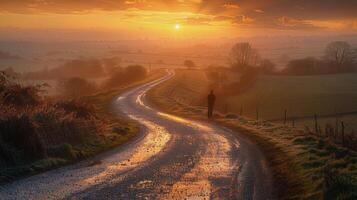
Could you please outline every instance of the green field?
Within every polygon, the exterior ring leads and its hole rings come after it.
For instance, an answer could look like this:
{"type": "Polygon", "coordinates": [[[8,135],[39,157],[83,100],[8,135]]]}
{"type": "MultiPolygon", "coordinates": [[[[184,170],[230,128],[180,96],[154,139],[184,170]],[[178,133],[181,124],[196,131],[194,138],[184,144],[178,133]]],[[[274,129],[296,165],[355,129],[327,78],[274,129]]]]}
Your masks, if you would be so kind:
{"type": "Polygon", "coordinates": [[[313,116],[314,114],[321,115],[325,115],[332,114],[336,112],[348,112],[357,110],[357,75],[351,74],[342,74],[338,75],[308,76],[264,76],[260,77],[255,85],[245,93],[228,99],[226,103],[236,113],[242,104],[244,114],[251,117],[255,117],[257,107],[262,119],[276,119],[283,118],[285,108],[289,117],[313,116]]]}
{"type": "MultiPolygon", "coordinates": [[[[357,75],[353,74],[339,74],[337,75],[305,76],[261,76],[254,85],[250,89],[243,93],[226,97],[217,96],[217,108],[224,112],[240,113],[241,107],[243,108],[243,115],[248,117],[255,118],[257,109],[259,112],[259,118],[266,120],[280,119],[284,118],[284,110],[287,110],[287,118],[312,116],[315,114],[320,115],[332,115],[337,112],[341,113],[357,111],[357,75]]],[[[178,102],[189,104],[199,104],[204,105],[205,97],[210,88],[210,83],[206,76],[204,71],[178,71],[175,80],[171,93],[178,102]]]]}

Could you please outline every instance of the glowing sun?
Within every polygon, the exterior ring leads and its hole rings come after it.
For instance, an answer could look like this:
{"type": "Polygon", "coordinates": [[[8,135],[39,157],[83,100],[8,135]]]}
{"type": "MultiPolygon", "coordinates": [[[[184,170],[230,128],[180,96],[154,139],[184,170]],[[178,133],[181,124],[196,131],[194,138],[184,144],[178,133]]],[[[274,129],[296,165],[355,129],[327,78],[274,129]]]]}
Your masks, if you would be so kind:
{"type": "Polygon", "coordinates": [[[181,28],[180,24],[177,24],[173,27],[177,30],[179,30],[181,28]]]}

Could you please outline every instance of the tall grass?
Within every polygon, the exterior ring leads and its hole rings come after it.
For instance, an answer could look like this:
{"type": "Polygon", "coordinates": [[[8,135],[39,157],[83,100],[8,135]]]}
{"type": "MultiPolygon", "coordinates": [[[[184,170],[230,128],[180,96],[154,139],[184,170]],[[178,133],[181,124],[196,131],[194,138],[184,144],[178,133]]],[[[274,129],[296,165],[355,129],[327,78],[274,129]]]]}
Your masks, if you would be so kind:
{"type": "Polygon", "coordinates": [[[0,167],[4,168],[9,167],[24,165],[32,162],[50,157],[56,157],[68,159],[68,151],[72,145],[83,144],[86,140],[98,138],[103,129],[107,125],[105,121],[96,116],[94,106],[84,102],[83,100],[67,100],[55,101],[41,98],[41,87],[37,86],[24,86],[20,84],[13,78],[1,71],[0,78],[0,167]],[[61,150],[67,153],[60,153],[59,150],[61,150]]]}

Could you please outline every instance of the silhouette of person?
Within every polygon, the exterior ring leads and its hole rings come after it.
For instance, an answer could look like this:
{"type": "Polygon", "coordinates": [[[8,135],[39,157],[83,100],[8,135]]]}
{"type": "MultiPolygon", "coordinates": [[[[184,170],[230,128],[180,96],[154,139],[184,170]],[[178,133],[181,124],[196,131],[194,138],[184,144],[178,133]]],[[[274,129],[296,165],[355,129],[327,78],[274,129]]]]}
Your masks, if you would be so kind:
{"type": "Polygon", "coordinates": [[[213,92],[213,90],[211,90],[211,91],[207,98],[208,102],[208,117],[209,119],[212,118],[213,114],[213,108],[215,103],[216,97],[213,92]]]}

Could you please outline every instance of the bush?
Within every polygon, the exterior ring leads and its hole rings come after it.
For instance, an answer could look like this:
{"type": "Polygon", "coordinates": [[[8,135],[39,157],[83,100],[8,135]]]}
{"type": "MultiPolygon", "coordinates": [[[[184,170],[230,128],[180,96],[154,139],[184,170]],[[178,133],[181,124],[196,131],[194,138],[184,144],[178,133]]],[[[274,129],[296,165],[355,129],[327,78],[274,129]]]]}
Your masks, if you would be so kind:
{"type": "Polygon", "coordinates": [[[229,113],[230,114],[226,114],[225,117],[225,118],[230,119],[236,119],[239,117],[235,114],[229,113]]]}
{"type": "Polygon", "coordinates": [[[71,77],[73,78],[66,79],[59,82],[59,89],[64,96],[73,97],[78,97],[82,96],[89,95],[95,92],[97,88],[95,84],[86,80],[86,79],[81,78],[77,77],[71,77]]]}
{"type": "Polygon", "coordinates": [[[0,120],[0,137],[1,141],[0,148],[0,154],[2,158],[7,162],[12,164],[16,164],[23,160],[32,160],[46,157],[45,147],[36,129],[37,128],[35,124],[28,115],[24,114],[14,114],[10,116],[2,116],[0,120]]]}
{"type": "Polygon", "coordinates": [[[88,103],[87,103],[82,100],[81,100],[75,99],[77,100],[58,101],[60,102],[55,103],[55,107],[61,109],[63,109],[67,114],[71,113],[75,114],[76,117],[81,118],[89,119],[93,117],[96,118],[94,107],[88,103]]]}
{"type": "Polygon", "coordinates": [[[67,160],[71,160],[75,158],[75,153],[71,144],[66,143],[52,147],[49,148],[48,152],[49,156],[58,158],[62,158],[67,160]]]}
{"type": "Polygon", "coordinates": [[[0,103],[7,105],[20,106],[24,107],[29,106],[33,106],[39,104],[40,100],[40,96],[39,94],[41,91],[41,87],[43,87],[43,85],[33,86],[23,86],[18,83],[11,77],[7,73],[0,71],[0,103]]]}
{"type": "Polygon", "coordinates": [[[43,104],[31,109],[23,109],[9,108],[5,106],[6,109],[0,111],[0,161],[1,165],[17,165],[23,163],[29,162],[47,157],[48,150],[57,145],[62,146],[63,153],[62,156],[69,159],[71,156],[70,152],[65,144],[73,145],[82,143],[89,138],[96,138],[102,127],[101,122],[96,118],[93,110],[86,107],[86,105],[73,101],[65,101],[55,104],[43,104]]]}
{"type": "Polygon", "coordinates": [[[312,57],[307,57],[307,58],[292,60],[288,63],[287,67],[283,70],[283,73],[290,75],[309,75],[316,74],[317,72],[317,66],[318,60],[312,57]]]}
{"type": "Polygon", "coordinates": [[[113,74],[109,77],[105,84],[105,87],[110,88],[116,87],[132,83],[133,82],[138,81],[144,79],[147,75],[147,70],[143,67],[139,65],[132,65],[127,67],[123,70],[119,70],[113,74]]]}

